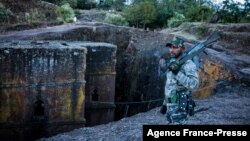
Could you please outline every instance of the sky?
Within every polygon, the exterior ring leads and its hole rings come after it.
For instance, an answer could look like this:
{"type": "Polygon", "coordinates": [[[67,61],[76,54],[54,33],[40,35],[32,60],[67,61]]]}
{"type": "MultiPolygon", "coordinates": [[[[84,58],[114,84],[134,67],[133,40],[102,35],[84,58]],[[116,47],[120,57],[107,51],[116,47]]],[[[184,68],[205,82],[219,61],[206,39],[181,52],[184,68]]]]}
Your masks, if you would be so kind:
{"type": "MultiPolygon", "coordinates": [[[[216,3],[221,3],[225,0],[211,0],[214,1],[216,3]]],[[[235,2],[239,2],[243,4],[244,2],[244,0],[234,0],[235,2]]]]}

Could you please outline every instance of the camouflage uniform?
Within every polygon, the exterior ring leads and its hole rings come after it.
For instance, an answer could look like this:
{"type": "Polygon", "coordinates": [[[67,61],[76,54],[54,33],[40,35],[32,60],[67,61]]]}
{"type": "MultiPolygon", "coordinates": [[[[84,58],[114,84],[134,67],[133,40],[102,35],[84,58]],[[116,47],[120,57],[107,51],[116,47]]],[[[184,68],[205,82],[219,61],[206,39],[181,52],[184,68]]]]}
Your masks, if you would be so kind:
{"type": "Polygon", "coordinates": [[[163,105],[167,106],[167,118],[168,118],[170,122],[172,122],[176,119],[173,118],[180,119],[186,118],[187,112],[192,112],[188,114],[193,115],[194,110],[193,112],[194,105],[195,106],[190,93],[198,87],[199,80],[198,82],[198,76],[196,66],[192,60],[187,60],[185,64],[182,65],[179,72],[175,76],[171,71],[167,71],[166,75],[165,94],[165,98],[163,104],[163,105]]]}

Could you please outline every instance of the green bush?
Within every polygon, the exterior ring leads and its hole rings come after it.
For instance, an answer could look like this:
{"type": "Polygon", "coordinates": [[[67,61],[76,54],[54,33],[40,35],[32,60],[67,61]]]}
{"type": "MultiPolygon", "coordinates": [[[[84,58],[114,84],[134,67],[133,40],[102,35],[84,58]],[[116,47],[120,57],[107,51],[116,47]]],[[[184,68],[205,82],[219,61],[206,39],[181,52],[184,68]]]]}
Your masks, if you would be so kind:
{"type": "Polygon", "coordinates": [[[127,26],[128,24],[128,23],[124,17],[119,14],[117,14],[107,13],[105,18],[104,21],[104,22],[116,25],[123,26],[127,26]]]}
{"type": "Polygon", "coordinates": [[[187,10],[186,14],[186,18],[190,21],[206,21],[211,18],[213,12],[211,8],[208,6],[204,4],[205,5],[191,7],[187,10]]]}
{"type": "Polygon", "coordinates": [[[77,0],[43,0],[51,3],[53,3],[60,6],[66,4],[67,2],[70,6],[71,7],[76,8],[77,6],[77,0]]]}
{"type": "Polygon", "coordinates": [[[168,19],[168,27],[174,28],[172,27],[177,27],[183,23],[184,21],[185,23],[185,16],[182,14],[175,12],[174,16],[171,18],[170,19],[169,21],[168,19]]]}
{"type": "Polygon", "coordinates": [[[74,17],[75,17],[74,11],[70,6],[69,4],[65,4],[59,7],[57,7],[56,12],[58,16],[58,18],[57,18],[59,22],[68,23],[68,22],[72,22],[74,17]]]}
{"type": "Polygon", "coordinates": [[[197,33],[198,37],[202,37],[206,36],[206,34],[208,31],[209,30],[207,26],[203,25],[201,25],[197,27],[197,33]]]}
{"type": "Polygon", "coordinates": [[[9,20],[10,18],[14,17],[14,15],[11,10],[5,8],[5,7],[1,2],[0,5],[0,22],[5,22],[9,20]]]}
{"type": "Polygon", "coordinates": [[[25,12],[25,18],[26,22],[31,23],[40,21],[45,20],[45,13],[43,14],[39,13],[37,8],[33,8],[35,9],[31,9],[30,12],[25,12]]]}

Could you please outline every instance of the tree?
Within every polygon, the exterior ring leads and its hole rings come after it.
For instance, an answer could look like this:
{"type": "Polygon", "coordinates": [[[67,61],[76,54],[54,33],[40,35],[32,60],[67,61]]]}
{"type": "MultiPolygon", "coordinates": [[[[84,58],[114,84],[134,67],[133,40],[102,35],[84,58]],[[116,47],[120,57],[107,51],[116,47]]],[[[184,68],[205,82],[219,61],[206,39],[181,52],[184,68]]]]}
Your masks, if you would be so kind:
{"type": "Polygon", "coordinates": [[[113,3],[113,4],[112,8],[116,10],[117,11],[122,11],[124,7],[124,0],[115,0],[113,3]]]}
{"type": "Polygon", "coordinates": [[[110,9],[112,6],[114,2],[113,0],[105,0],[105,1],[99,4],[98,7],[102,9],[110,9]]]}
{"type": "Polygon", "coordinates": [[[250,1],[249,0],[245,0],[244,6],[243,17],[246,19],[242,19],[244,23],[245,22],[250,22],[250,1]]]}
{"type": "Polygon", "coordinates": [[[187,12],[186,16],[189,21],[204,21],[208,19],[212,16],[213,10],[208,6],[204,4],[203,5],[194,7],[190,7],[187,11],[187,12]]]}
{"type": "Polygon", "coordinates": [[[243,13],[242,14],[239,7],[240,5],[240,3],[236,3],[232,0],[224,0],[223,2],[223,6],[221,10],[219,12],[221,19],[222,19],[221,22],[235,22],[233,23],[237,22],[236,23],[240,21],[241,18],[243,13]]]}
{"type": "Polygon", "coordinates": [[[141,27],[146,28],[146,25],[151,23],[152,22],[153,22],[156,17],[156,9],[153,3],[149,1],[143,1],[141,2],[135,3],[130,6],[128,6],[128,8],[123,11],[123,14],[124,16],[130,24],[131,25],[135,25],[136,27],[143,26],[141,27]]]}
{"type": "Polygon", "coordinates": [[[139,27],[139,26],[141,19],[141,13],[139,7],[139,5],[137,4],[133,4],[129,6],[125,9],[124,10],[122,15],[124,16],[131,26],[134,26],[139,27]]]}
{"type": "Polygon", "coordinates": [[[174,12],[179,10],[174,9],[179,6],[176,5],[178,5],[176,0],[163,0],[158,3],[157,2],[156,11],[157,17],[155,22],[158,26],[163,27],[167,27],[168,25],[168,20],[172,17],[174,16],[174,12]]]}
{"type": "Polygon", "coordinates": [[[156,10],[153,4],[154,3],[152,3],[148,1],[140,3],[139,2],[140,6],[139,6],[142,13],[142,19],[141,23],[143,24],[143,28],[146,28],[146,24],[148,24],[153,21],[156,17],[156,10]]]}

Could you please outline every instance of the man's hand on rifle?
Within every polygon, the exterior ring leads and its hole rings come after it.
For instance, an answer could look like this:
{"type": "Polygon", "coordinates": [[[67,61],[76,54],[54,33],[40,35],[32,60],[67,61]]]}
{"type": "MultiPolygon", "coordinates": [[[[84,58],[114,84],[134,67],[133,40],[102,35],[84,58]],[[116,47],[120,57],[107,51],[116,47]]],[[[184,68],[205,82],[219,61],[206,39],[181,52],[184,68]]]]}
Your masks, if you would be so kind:
{"type": "Polygon", "coordinates": [[[178,61],[174,61],[170,63],[168,67],[169,70],[172,71],[173,75],[174,73],[176,76],[179,71],[181,67],[181,66],[178,61]]]}

